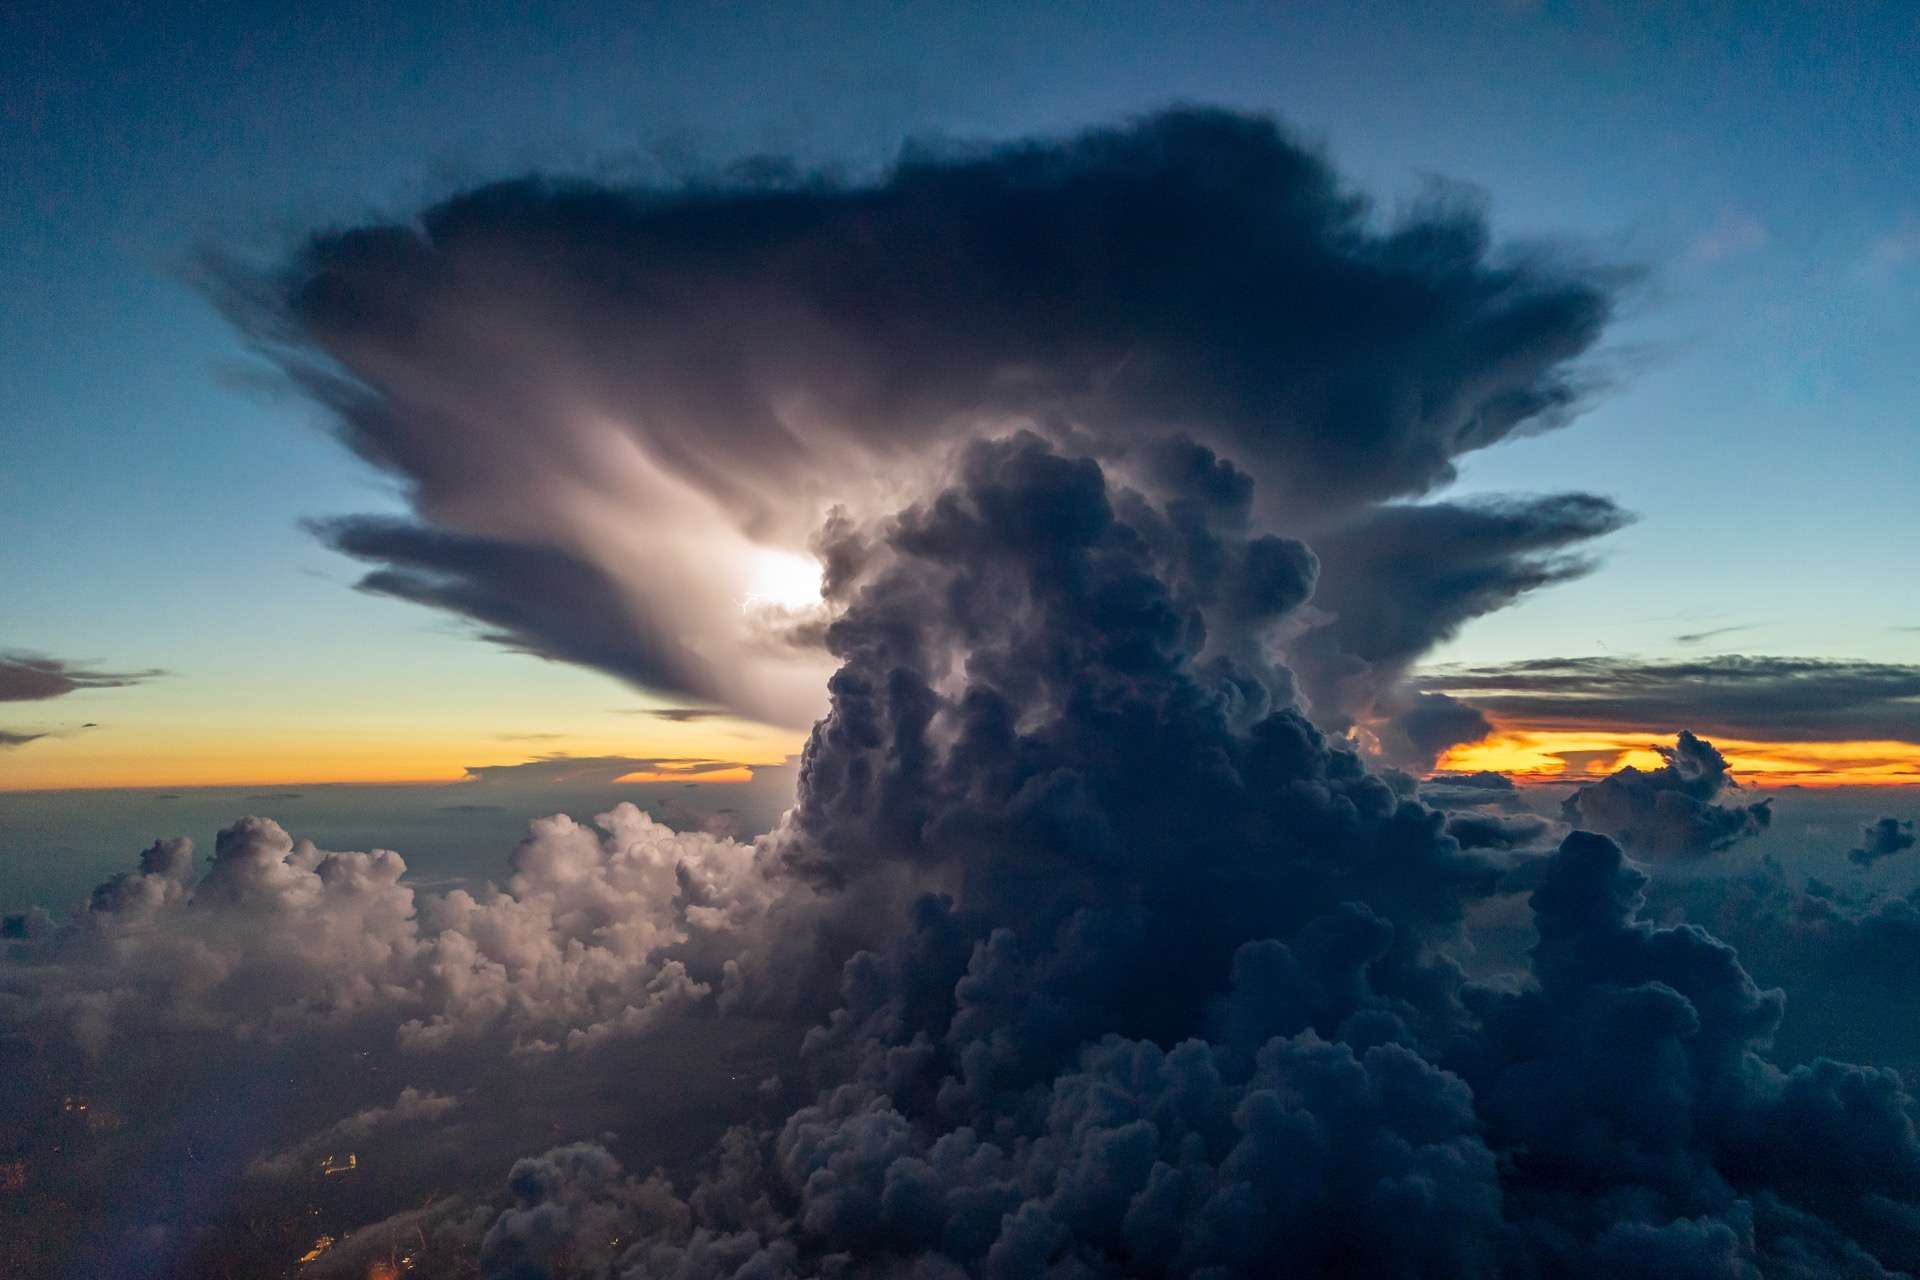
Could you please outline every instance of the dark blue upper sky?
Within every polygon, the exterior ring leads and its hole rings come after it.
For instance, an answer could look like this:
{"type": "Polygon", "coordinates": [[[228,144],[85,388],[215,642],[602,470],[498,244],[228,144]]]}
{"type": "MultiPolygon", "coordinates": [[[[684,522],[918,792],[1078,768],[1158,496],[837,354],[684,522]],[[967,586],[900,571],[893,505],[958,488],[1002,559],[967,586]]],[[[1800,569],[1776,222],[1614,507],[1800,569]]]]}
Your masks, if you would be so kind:
{"type": "Polygon", "coordinates": [[[1435,175],[1483,187],[1501,235],[1575,240],[1595,256],[1651,268],[1609,344],[1618,384],[1573,428],[1472,457],[1461,491],[1581,487],[1612,495],[1643,519],[1607,542],[1604,570],[1470,629],[1442,656],[1480,660],[1612,650],[1671,652],[1676,634],[1739,626],[1722,647],[1823,656],[1910,658],[1920,611],[1909,585],[1920,528],[1920,399],[1912,384],[1920,321],[1920,10],[1906,3],[1816,6],[896,4],[266,5],[80,6],[27,3],[0,19],[0,498],[7,548],[0,570],[6,645],[177,673],[144,711],[157,724],[211,699],[284,717],[321,701],[344,726],[343,691],[421,716],[454,715],[483,671],[500,706],[524,698],[528,723],[612,698],[604,681],[457,643],[435,618],[345,589],[350,570],[297,528],[299,518],[399,504],[293,407],[239,386],[240,344],[186,279],[196,246],[273,247],[314,225],[411,207],[466,182],[536,168],[659,175],[754,151],[872,168],[914,134],[996,137],[1100,122],[1180,99],[1272,111],[1327,148],[1350,179],[1389,210],[1435,175]]]}

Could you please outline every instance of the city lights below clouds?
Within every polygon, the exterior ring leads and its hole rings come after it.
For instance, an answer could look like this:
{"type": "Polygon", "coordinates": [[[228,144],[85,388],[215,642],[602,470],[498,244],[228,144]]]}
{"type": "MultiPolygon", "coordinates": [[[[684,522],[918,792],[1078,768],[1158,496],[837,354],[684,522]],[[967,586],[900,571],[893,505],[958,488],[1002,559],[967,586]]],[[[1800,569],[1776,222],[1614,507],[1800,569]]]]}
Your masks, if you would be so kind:
{"type": "MultiPolygon", "coordinates": [[[[1522,782],[1587,781],[1627,766],[1654,770],[1664,763],[1649,745],[1671,735],[1667,729],[1568,731],[1503,726],[1487,739],[1454,747],[1438,761],[1437,772],[1497,771],[1522,782]]],[[[1920,785],[1920,744],[1894,741],[1792,742],[1745,741],[1714,736],[1713,740],[1741,781],[1766,786],[1920,785]]]]}

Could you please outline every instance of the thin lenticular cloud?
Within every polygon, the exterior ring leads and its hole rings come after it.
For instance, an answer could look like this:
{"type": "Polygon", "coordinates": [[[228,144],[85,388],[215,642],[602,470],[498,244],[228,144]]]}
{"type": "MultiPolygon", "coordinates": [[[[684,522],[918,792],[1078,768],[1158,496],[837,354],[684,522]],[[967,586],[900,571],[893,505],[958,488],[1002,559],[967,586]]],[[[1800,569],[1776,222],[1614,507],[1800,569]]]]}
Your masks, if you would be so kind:
{"type": "Polygon", "coordinates": [[[1838,659],[1727,655],[1679,660],[1644,660],[1627,657],[1542,658],[1488,666],[1452,666],[1421,673],[1416,684],[1425,690],[1450,693],[1518,727],[1549,729],[1620,729],[1688,723],[1705,732],[1746,740],[1897,742],[1920,744],[1920,665],[1838,659]]]}

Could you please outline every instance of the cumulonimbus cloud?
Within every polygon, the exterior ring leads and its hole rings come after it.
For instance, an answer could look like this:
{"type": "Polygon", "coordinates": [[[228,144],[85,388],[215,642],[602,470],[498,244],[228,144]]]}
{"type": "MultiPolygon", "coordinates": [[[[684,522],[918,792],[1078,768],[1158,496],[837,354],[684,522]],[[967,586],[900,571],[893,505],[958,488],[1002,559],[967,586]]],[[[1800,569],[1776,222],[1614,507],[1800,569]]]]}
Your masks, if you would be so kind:
{"type": "MultiPolygon", "coordinates": [[[[672,667],[674,651],[596,658],[633,616],[727,669],[731,554],[810,545],[828,606],[800,628],[833,668],[787,814],[753,843],[672,831],[624,805],[588,827],[561,816],[536,821],[499,887],[415,893],[396,853],[326,853],[259,818],[229,828],[202,876],[183,845],[162,843],[70,922],[20,922],[0,1018],[43,1046],[170,1045],[379,1043],[472,1125],[505,1123],[530,1100],[555,1119],[496,1192],[474,1170],[439,1167],[473,1207],[421,1218],[422,1178],[398,1179],[362,1219],[406,1223],[435,1264],[488,1277],[1143,1276],[1887,1275],[1920,1268],[1920,1137],[1901,1077],[1877,1067],[1769,1058],[1786,1004],[1707,931],[1644,919],[1650,876],[1607,834],[1575,830],[1543,854],[1541,824],[1435,810],[1306,712],[1358,729],[1407,710],[1406,750],[1425,752],[1472,719],[1396,684],[1423,645],[1521,593],[1579,571],[1579,546],[1622,516],[1583,494],[1495,503],[1416,503],[1462,453],[1564,414],[1609,295],[1576,273],[1495,262],[1476,216],[1427,213],[1380,231],[1314,157],[1259,120],[1184,112],[1074,139],[910,160],[871,185],[740,184],[656,193],[522,183],[465,194],[410,222],[318,240],[254,321],[295,375],[333,404],[354,447],[410,481],[418,520],[379,528],[371,586],[465,613],[509,645],[626,674],[672,667]],[[1475,909],[1523,895],[1532,950],[1485,980],[1465,969],[1475,909]],[[733,1038],[783,1046],[745,1081],[673,1052],[733,1038]],[[652,1130],[636,1117],[661,1096],[713,1099],[652,1130]],[[883,475],[900,493],[841,496],[883,475]]],[[[398,1082],[387,1076],[321,1123],[228,1154],[233,1173],[345,1132],[383,1133],[398,1082]]],[[[1707,743],[1682,738],[1664,777],[1591,795],[1718,808],[1726,776],[1707,743]]],[[[180,1236],[130,1234],[191,1272],[255,1228],[214,1208],[180,1236]]],[[[747,708],[753,683],[680,691],[747,708]]],[[[1451,791],[1501,795],[1494,778],[1465,777],[1451,791]]]]}
{"type": "MultiPolygon", "coordinates": [[[[184,847],[162,843],[73,923],[33,940],[6,1014],[35,1035],[109,1038],[142,1029],[287,1038],[370,1033],[395,1039],[422,1072],[462,1063],[460,1123],[486,1122],[482,1092],[507,1062],[603,1062],[612,1115],[643,1104],[648,1064],[703,1027],[777,1027],[798,1054],[713,1119],[711,1158],[642,1178],[591,1128],[513,1165],[505,1198],[439,1222],[419,1244],[486,1277],[597,1275],[1253,1275],[1283,1256],[1299,1274],[1893,1274],[1919,1265],[1920,1146],[1910,1096],[1894,1071],[1823,1060],[1785,1067],[1766,1056],[1786,1005],[1704,929],[1642,919],[1649,877],[1606,835],[1577,830],[1541,855],[1537,823],[1466,823],[1407,798],[1285,700],[1286,672],[1245,659],[1305,609],[1317,564],[1300,543],[1246,527],[1218,485],[1155,499],[1037,434],[972,443],[946,485],[838,548],[840,608],[823,639],[840,664],[783,822],[752,845],[670,831],[625,806],[590,829],[558,817],[535,823],[499,890],[411,896],[394,854],[324,854],[257,819],[230,829],[198,882],[184,847]],[[1479,982],[1460,966],[1474,909],[1524,886],[1534,944],[1518,970],[1479,982]]],[[[396,1097],[390,1084],[303,1138],[244,1155],[235,1172],[353,1131],[376,1141],[396,1097]]],[[[1712,807],[1726,782],[1708,744],[1683,737],[1655,791],[1712,807]]]]}
{"type": "MultiPolygon", "coordinates": [[[[1260,523],[1295,535],[1327,530],[1355,564],[1323,584],[1345,609],[1378,612],[1367,577],[1394,538],[1425,540],[1393,585],[1445,603],[1423,635],[1398,630],[1393,665],[1476,614],[1580,570],[1566,548],[1616,526],[1619,512],[1586,494],[1484,507],[1386,507],[1447,483],[1461,454],[1564,423],[1593,375],[1577,363],[1599,337],[1620,279],[1566,258],[1495,251],[1481,212],[1463,200],[1431,202],[1384,226],[1323,160],[1266,120],[1193,108],[1064,138],[989,147],[915,148],[870,181],[836,181],[765,164],[673,189],[532,178],[463,192],[408,218],[315,236],[288,266],[215,272],[211,284],[263,353],[329,410],[349,446],[406,483],[416,520],[337,519],[314,526],[332,546],[373,566],[361,587],[465,616],[494,642],[779,723],[810,723],[828,666],[804,620],[744,607],[768,555],[799,555],[835,506],[861,519],[887,514],[938,470],[947,445],[987,432],[1031,429],[1119,461],[1175,437],[1193,440],[1258,482],[1260,523]]],[[[1372,712],[1345,701],[1394,684],[1397,671],[1359,680],[1350,641],[1369,627],[1339,623],[1319,640],[1308,692],[1329,721],[1372,712]]]]}

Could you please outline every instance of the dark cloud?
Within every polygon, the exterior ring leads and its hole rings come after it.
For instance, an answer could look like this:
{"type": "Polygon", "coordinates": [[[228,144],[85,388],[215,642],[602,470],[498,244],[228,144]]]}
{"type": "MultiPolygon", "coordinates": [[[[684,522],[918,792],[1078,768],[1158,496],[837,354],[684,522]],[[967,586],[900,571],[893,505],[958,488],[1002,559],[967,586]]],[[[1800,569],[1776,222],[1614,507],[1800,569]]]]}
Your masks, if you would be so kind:
{"type": "Polygon", "coordinates": [[[1553,828],[1553,824],[1536,815],[1527,814],[1507,816],[1479,813],[1463,813],[1450,816],[1445,831],[1457,840],[1464,849],[1484,848],[1506,850],[1537,846],[1553,828]]]}
{"type": "Polygon", "coordinates": [[[1920,888],[1894,893],[1861,892],[1810,876],[1791,876],[1779,860],[1765,855],[1754,865],[1732,876],[1663,876],[1650,887],[1650,910],[1697,923],[1737,946],[1744,964],[1788,990],[1790,1014],[1775,1037],[1776,1051],[1784,1060],[1810,1061],[1818,1056],[1851,1056],[1900,1070],[1905,1080],[1920,1078],[1920,1029],[1911,1017],[1911,978],[1920,962],[1920,888]]]}
{"type": "MultiPolygon", "coordinates": [[[[1428,207],[1387,228],[1268,122],[1180,111],[1059,142],[910,156],[878,181],[856,186],[766,171],[685,190],[637,191],[533,181],[471,191],[409,220],[321,237],[255,300],[251,333],[335,411],[349,444],[407,482],[417,519],[323,525],[334,544],[374,565],[367,588],[470,617],[499,643],[736,709],[780,702],[749,657],[800,632],[836,665],[781,822],[754,843],[664,827],[633,806],[533,822],[499,885],[419,892],[395,852],[326,852],[259,817],[229,826],[197,879],[190,847],[163,841],[68,921],[21,918],[0,1004],[9,1044],[60,1054],[143,1098],[180,1043],[220,1072],[188,1171],[292,1168],[345,1137],[428,1155],[342,1221],[410,1225],[439,1272],[488,1276],[945,1277],[1883,1275],[1920,1268],[1920,1141],[1901,1077],[1873,1066],[1769,1060],[1786,1003],[1704,928],[1646,919],[1647,878],[1608,835],[1576,830],[1544,855],[1539,819],[1470,811],[1519,796],[1491,777],[1456,779],[1451,816],[1414,797],[1447,785],[1370,772],[1356,743],[1425,756],[1485,723],[1447,687],[1408,689],[1404,672],[1468,620],[1584,571],[1581,547],[1625,518],[1594,495],[1415,505],[1466,452],[1563,419],[1611,296],[1588,272],[1494,255],[1477,211],[1428,207]],[[732,632],[753,543],[817,551],[828,606],[732,632]],[[357,1093],[270,1135],[234,1096],[318,1077],[357,1093]],[[1470,977],[1474,916],[1522,910],[1536,942],[1510,972],[1470,977]],[[399,1216],[445,1190],[443,1217],[399,1216]]],[[[1660,771],[1624,771],[1575,795],[1572,815],[1656,853],[1714,847],[1767,815],[1720,803],[1731,781],[1712,746],[1684,733],[1660,771]]],[[[144,1260],[198,1275],[257,1227],[237,1193],[202,1173],[203,1199],[131,1196],[93,1240],[142,1242],[144,1260]]],[[[482,781],[582,779],[727,761],[557,757],[471,771],[482,781]]],[[[57,1075],[0,1074],[5,1097],[41,1098],[57,1075]]]]}
{"type": "Polygon", "coordinates": [[[1494,732],[1493,724],[1480,711],[1444,694],[1414,693],[1396,701],[1396,712],[1374,731],[1383,736],[1383,755],[1413,768],[1430,768],[1450,747],[1483,740],[1494,732]]]}
{"type": "Polygon", "coordinates": [[[18,652],[0,652],[0,701],[29,701],[56,698],[79,690],[125,687],[166,674],[156,669],[122,672],[99,671],[63,660],[18,652]]]}
{"type": "Polygon", "coordinates": [[[1489,770],[1466,774],[1440,774],[1416,782],[1415,792],[1422,803],[1444,810],[1491,808],[1518,810],[1525,807],[1523,799],[1513,781],[1504,775],[1489,770]]]}
{"type": "Polygon", "coordinates": [[[1678,634],[1673,637],[1675,643],[1687,645],[1702,643],[1707,640],[1754,629],[1754,624],[1741,624],[1717,627],[1694,632],[1678,634]]]}
{"type": "Polygon", "coordinates": [[[1540,728],[1643,727],[1688,723],[1705,732],[1745,740],[1892,740],[1920,743],[1920,666],[1845,660],[1731,655],[1685,661],[1652,661],[1611,657],[1538,659],[1484,667],[1452,667],[1424,673],[1418,682],[1423,689],[1452,693],[1505,722],[1540,728]]]}
{"type": "Polygon", "coordinates": [[[1517,790],[1516,784],[1507,776],[1491,770],[1482,770],[1471,773],[1438,774],[1427,780],[1429,784],[1470,789],[1475,791],[1505,793],[1517,790]]]}
{"type": "Polygon", "coordinates": [[[591,564],[558,550],[436,530],[402,520],[360,517],[312,523],[313,532],[343,554],[382,565],[359,580],[360,590],[441,608],[478,624],[484,638],[516,652],[603,669],[643,687],[714,693],[721,686],[706,663],[642,612],[625,606],[622,587],[591,564]]]}
{"type": "MultiPolygon", "coordinates": [[[[233,1168],[289,1169],[347,1135],[446,1154],[362,1209],[372,1223],[451,1180],[465,1207],[416,1229],[429,1266],[485,1276],[1261,1275],[1280,1259],[1298,1275],[1878,1275],[1919,1267],[1920,1141],[1901,1077],[1873,1066],[1768,1060],[1785,1004],[1705,929],[1645,920],[1647,878],[1606,835],[1575,831],[1546,856],[1462,848],[1490,832],[1408,799],[1290,705],[1285,671],[1253,659],[1303,612],[1318,564],[1302,547],[1236,522],[1230,504],[1184,509],[1032,434],[969,446],[947,485],[888,520],[857,528],[825,642],[841,664],[802,760],[794,809],[756,845],[667,829],[625,804],[587,828],[559,816],[534,823],[502,887],[414,897],[396,855],[325,853],[258,819],[222,832],[211,868],[192,881],[190,850],[162,845],[78,920],[17,930],[33,965],[13,977],[0,1017],[49,1043],[77,1036],[99,1055],[217,1030],[240,1044],[311,1046],[373,1030],[439,1082],[370,1081],[355,1102],[275,1139],[234,1140],[233,1168]],[[1448,957],[1471,946],[1470,910],[1522,895],[1536,941],[1519,970],[1479,983],[1448,957]],[[578,1096],[599,1100],[508,1170],[504,1197],[467,1153],[480,1129],[578,1096]],[[724,1034],[800,1047],[735,1083],[706,1056],[681,1079],[664,1065],[687,1039],[724,1034]],[[709,1155],[644,1177],[688,1132],[662,1126],[623,1136],[656,1094],[696,1117],[709,1155]],[[530,1072],[552,1089],[513,1095],[530,1072]]],[[[1711,747],[1686,735],[1671,754],[1669,792],[1711,807],[1726,783],[1711,747]]],[[[253,1228],[242,1218],[171,1249],[191,1261],[253,1228]]],[[[1511,795],[1496,779],[1469,777],[1459,791],[1511,795]]]]}
{"type": "Polygon", "coordinates": [[[1853,863],[1861,867],[1869,867],[1879,860],[1913,848],[1916,843],[1915,823],[1911,820],[1903,821],[1893,817],[1883,817],[1863,826],[1862,844],[1850,850],[1848,856],[1853,863]]]}
{"type": "Polygon", "coordinates": [[[0,730],[0,749],[18,747],[39,739],[50,736],[46,733],[25,733],[6,730],[0,730]]]}
{"type": "Polygon", "coordinates": [[[1622,526],[1629,517],[1605,498],[1575,493],[1530,499],[1384,506],[1344,525],[1318,532],[1312,542],[1323,569],[1313,605],[1325,618],[1289,643],[1287,652],[1322,724],[1337,728],[1371,718],[1387,759],[1416,771],[1428,770],[1448,746],[1485,737],[1491,728],[1479,706],[1459,702],[1443,690],[1405,691],[1401,683],[1414,662],[1470,620],[1506,606],[1523,595],[1580,576],[1592,563],[1569,550],[1622,526]]]}
{"type": "MultiPolygon", "coordinates": [[[[1447,483],[1460,455],[1565,422],[1588,380],[1575,362],[1597,342],[1622,277],[1543,253],[1500,253],[1473,201],[1435,198],[1386,223],[1316,155],[1264,118],[1186,108],[1068,137],[990,147],[916,146],[871,180],[845,181],[760,162],[671,190],[535,178],[468,190],[407,218],[316,235],[287,266],[213,270],[209,285],[266,356],[329,409],[348,445],[407,484],[419,521],[345,520],[317,526],[324,539],[374,566],[362,587],[471,618],[493,642],[782,723],[807,723],[818,710],[818,654],[780,654],[768,634],[817,636],[816,627],[758,629],[740,616],[754,543],[798,551],[836,504],[868,518],[889,509],[900,475],[937,473],[942,443],[1022,425],[1156,472],[1161,441],[1185,436],[1259,480],[1261,521],[1295,533],[1356,524],[1356,515],[1447,483]]],[[[1380,541],[1434,535],[1414,576],[1444,605],[1430,635],[1577,568],[1547,554],[1616,526],[1619,514],[1595,497],[1485,507],[1395,508],[1342,533],[1363,576],[1380,541]]],[[[1420,641],[1403,620],[1393,658],[1420,641]]]]}
{"type": "Polygon", "coordinates": [[[842,1006],[807,1041],[819,1095],[755,1137],[743,1138],[687,1200],[642,1191],[598,1155],[556,1152],[560,1164],[592,1163],[596,1193],[520,1196],[498,1229],[518,1241],[549,1198],[605,1236],[612,1221],[643,1238],[617,1263],[641,1272],[650,1247],[729,1240],[726,1265],[786,1269],[819,1254],[880,1274],[913,1261],[929,1274],[1256,1274],[1281,1255],[1298,1274],[1796,1274],[1917,1261],[1895,1207],[1920,1196],[1920,1144],[1897,1076],[1832,1062],[1782,1071],[1758,1056],[1782,1017],[1780,993],[1759,989],[1727,948],[1695,928],[1658,928],[1639,919],[1645,878],[1604,835],[1574,833],[1532,879],[1537,944],[1526,989],[1475,987],[1431,958],[1468,901],[1495,891],[1485,866],[1283,707],[1236,730],[1237,694],[1205,665],[1180,562],[1165,563],[1101,495],[1095,469],[1017,440],[973,451],[957,488],[901,517],[828,639],[844,664],[804,759],[799,804],[769,847],[810,878],[844,885],[905,865],[949,889],[914,906],[906,933],[847,961],[842,1006]]]}
{"type": "Polygon", "coordinates": [[[582,756],[553,754],[516,764],[468,766],[466,772],[469,781],[486,784],[545,784],[610,783],[623,776],[634,773],[656,772],[696,779],[712,774],[762,767],[736,761],[698,757],[582,756]]]}
{"type": "Polygon", "coordinates": [[[654,708],[622,709],[619,714],[644,716],[676,723],[689,723],[712,719],[728,718],[733,713],[721,708],[668,707],[654,708]]]}
{"type": "Polygon", "coordinates": [[[1765,829],[1771,821],[1771,800],[1745,805],[1716,803],[1722,795],[1738,789],[1724,758],[1709,742],[1683,730],[1672,747],[1649,744],[1666,761],[1660,768],[1644,771],[1630,765],[1573,792],[1563,802],[1563,814],[1572,825],[1615,837],[1636,853],[1655,858],[1686,858],[1716,852],[1765,829]]]}

